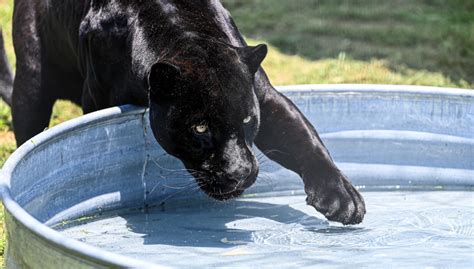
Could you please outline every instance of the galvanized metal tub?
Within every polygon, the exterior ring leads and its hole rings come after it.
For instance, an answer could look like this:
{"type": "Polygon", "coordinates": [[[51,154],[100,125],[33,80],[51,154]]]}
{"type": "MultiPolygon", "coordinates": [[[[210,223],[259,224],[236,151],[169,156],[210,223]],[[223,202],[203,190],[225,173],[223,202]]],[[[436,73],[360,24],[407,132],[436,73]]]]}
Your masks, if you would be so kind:
{"type": "MultiPolygon", "coordinates": [[[[58,232],[60,226],[74,226],[74,221],[87,223],[87,217],[129,208],[145,210],[159,206],[187,205],[192,201],[201,201],[203,205],[211,203],[201,192],[183,192],[169,186],[174,172],[183,167],[179,161],[165,154],[155,140],[150,129],[146,109],[124,105],[99,111],[64,123],[40,134],[21,146],[10,158],[1,171],[1,195],[6,211],[6,225],[8,233],[7,268],[41,268],[156,267],[176,264],[153,263],[149,260],[120,255],[70,238],[58,232]]],[[[405,86],[367,85],[305,85],[279,88],[296,103],[300,109],[316,127],[335,160],[352,181],[364,191],[397,190],[472,190],[474,183],[474,93],[468,90],[405,86]]],[[[246,192],[246,197],[264,197],[269,193],[283,195],[301,194],[302,184],[296,175],[267,160],[266,166],[256,184],[246,192]]],[[[258,266],[265,266],[278,258],[266,255],[260,257],[258,266]]],[[[197,260],[188,260],[189,267],[211,266],[197,260]]],[[[190,183],[178,176],[171,183],[176,185],[190,183]]],[[[236,262],[226,266],[246,265],[236,262]]],[[[228,256],[239,255],[239,252],[230,252],[228,256]]]]}

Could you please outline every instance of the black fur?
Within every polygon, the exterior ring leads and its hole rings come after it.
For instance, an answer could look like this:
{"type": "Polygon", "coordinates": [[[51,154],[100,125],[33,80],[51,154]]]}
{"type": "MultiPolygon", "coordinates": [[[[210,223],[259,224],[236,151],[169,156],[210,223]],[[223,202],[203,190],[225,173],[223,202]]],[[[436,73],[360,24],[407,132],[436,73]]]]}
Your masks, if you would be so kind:
{"type": "Polygon", "coordinates": [[[54,101],[60,98],[71,100],[81,105],[85,113],[116,105],[131,104],[149,106],[152,130],[157,140],[167,152],[179,158],[194,176],[204,191],[214,198],[223,200],[238,196],[255,181],[258,173],[258,164],[251,147],[253,143],[272,159],[299,174],[303,179],[308,202],[329,219],[347,224],[360,223],[365,213],[365,206],[362,197],[335,165],[315,130],[291,102],[272,87],[260,65],[267,52],[266,46],[248,47],[236,27],[229,14],[217,0],[85,0],[15,0],[13,39],[18,62],[13,95],[13,118],[17,145],[21,144],[47,127],[54,101]]]}

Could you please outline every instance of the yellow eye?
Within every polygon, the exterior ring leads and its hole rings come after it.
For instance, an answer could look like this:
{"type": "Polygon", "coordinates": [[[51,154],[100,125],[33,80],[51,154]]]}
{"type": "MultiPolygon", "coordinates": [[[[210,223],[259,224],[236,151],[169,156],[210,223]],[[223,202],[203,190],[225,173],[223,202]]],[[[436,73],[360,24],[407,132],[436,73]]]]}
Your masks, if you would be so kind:
{"type": "Polygon", "coordinates": [[[252,118],[253,117],[250,116],[246,117],[243,121],[244,124],[246,124],[250,122],[252,118]]]}
{"type": "Polygon", "coordinates": [[[198,124],[200,125],[195,125],[193,128],[196,133],[199,134],[203,134],[207,132],[208,130],[208,126],[205,124],[198,124]]]}

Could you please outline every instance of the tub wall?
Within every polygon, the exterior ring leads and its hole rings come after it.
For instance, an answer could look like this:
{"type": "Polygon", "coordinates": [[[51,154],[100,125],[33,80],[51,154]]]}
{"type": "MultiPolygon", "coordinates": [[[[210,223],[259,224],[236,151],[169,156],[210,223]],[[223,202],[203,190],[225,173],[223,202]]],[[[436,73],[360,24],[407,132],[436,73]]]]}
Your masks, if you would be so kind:
{"type": "MultiPolygon", "coordinates": [[[[95,267],[140,264],[136,261],[113,256],[75,241],[70,242],[42,224],[53,225],[89,214],[125,207],[139,208],[192,196],[204,197],[200,191],[191,192],[179,187],[192,182],[192,178],[173,178],[183,167],[180,161],[167,155],[156,142],[149,128],[147,113],[142,109],[127,106],[100,111],[60,125],[30,140],[13,155],[3,169],[1,190],[6,210],[6,224],[10,240],[7,253],[7,266],[11,268],[24,267],[38,268],[95,267]]],[[[355,184],[367,190],[392,187],[405,188],[472,188],[474,179],[474,95],[465,91],[454,93],[422,88],[402,87],[373,89],[369,86],[299,86],[300,91],[288,86],[286,93],[315,126],[339,166],[355,184]]],[[[247,193],[257,192],[302,190],[301,180],[293,173],[272,162],[266,162],[255,185],[247,193]]]]}

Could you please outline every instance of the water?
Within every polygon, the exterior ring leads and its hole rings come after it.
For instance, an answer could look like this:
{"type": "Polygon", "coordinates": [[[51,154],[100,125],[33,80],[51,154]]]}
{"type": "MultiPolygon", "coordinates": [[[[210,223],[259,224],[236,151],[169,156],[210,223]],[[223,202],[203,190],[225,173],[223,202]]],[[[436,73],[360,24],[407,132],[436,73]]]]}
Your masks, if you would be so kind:
{"type": "Polygon", "coordinates": [[[406,267],[427,268],[431,267],[474,268],[474,192],[440,192],[364,192],[368,212],[363,224],[345,227],[339,224],[327,221],[311,207],[304,204],[304,196],[250,197],[224,203],[197,201],[151,209],[146,213],[128,210],[111,215],[56,228],[68,236],[109,251],[171,267],[199,268],[216,266],[223,267],[315,267],[319,268],[341,266],[355,268],[362,267],[406,267]]]}

